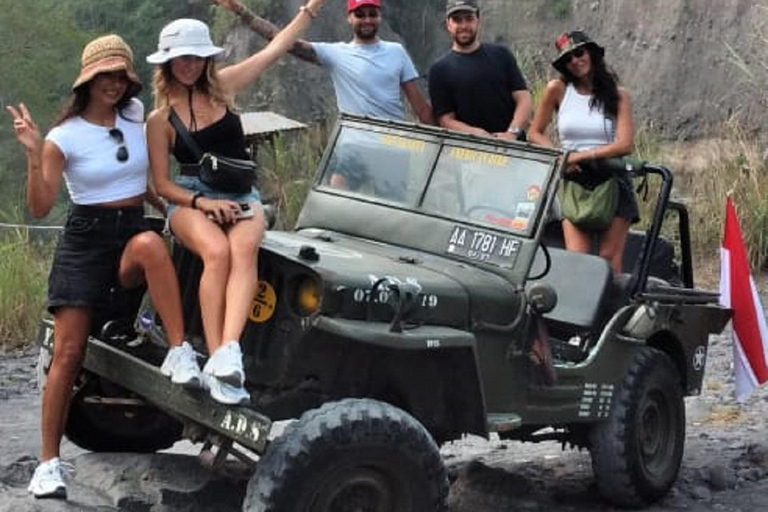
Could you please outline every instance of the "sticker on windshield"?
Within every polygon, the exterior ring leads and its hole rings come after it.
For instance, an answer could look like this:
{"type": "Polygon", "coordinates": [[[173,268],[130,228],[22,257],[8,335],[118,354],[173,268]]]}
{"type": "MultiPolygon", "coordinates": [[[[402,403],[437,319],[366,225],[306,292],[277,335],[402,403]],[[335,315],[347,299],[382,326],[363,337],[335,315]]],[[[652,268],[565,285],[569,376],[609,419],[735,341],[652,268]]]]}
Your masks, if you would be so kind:
{"type": "Polygon", "coordinates": [[[380,140],[382,144],[408,150],[415,152],[424,152],[426,147],[425,142],[417,139],[411,139],[404,137],[386,134],[381,136],[380,140]]]}
{"type": "Polygon", "coordinates": [[[462,148],[451,148],[450,156],[457,160],[474,162],[501,167],[506,167],[510,162],[510,157],[503,155],[495,154],[473,150],[462,148]]]}
{"type": "Polygon", "coordinates": [[[533,202],[537,201],[541,194],[541,187],[537,185],[530,185],[526,190],[526,196],[528,200],[533,202]]]}

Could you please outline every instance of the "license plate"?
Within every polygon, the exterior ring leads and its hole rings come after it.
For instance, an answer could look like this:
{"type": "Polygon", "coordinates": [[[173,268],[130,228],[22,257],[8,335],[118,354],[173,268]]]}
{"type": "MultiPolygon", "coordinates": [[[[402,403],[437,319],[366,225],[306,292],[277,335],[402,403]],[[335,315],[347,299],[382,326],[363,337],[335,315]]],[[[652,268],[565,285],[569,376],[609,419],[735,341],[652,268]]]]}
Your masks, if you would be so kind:
{"type": "Polygon", "coordinates": [[[460,226],[455,226],[450,236],[446,249],[446,253],[475,261],[493,264],[509,269],[513,266],[521,244],[519,240],[487,231],[460,226]]]}

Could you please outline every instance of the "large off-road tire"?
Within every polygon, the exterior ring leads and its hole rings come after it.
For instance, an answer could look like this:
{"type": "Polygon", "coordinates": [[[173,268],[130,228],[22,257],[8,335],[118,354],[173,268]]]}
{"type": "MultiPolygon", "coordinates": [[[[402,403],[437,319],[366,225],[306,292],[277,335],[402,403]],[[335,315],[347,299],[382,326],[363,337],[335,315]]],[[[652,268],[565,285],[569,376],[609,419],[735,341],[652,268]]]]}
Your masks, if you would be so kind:
{"type": "Polygon", "coordinates": [[[256,471],[249,483],[244,506],[245,512],[432,512],[444,510],[449,487],[445,468],[437,446],[425,428],[407,413],[386,403],[368,399],[344,399],[307,412],[297,421],[289,425],[284,434],[270,444],[265,454],[257,464],[256,471]]]}
{"type": "Polygon", "coordinates": [[[644,347],[636,353],[623,380],[615,391],[611,415],[608,421],[595,425],[590,432],[590,446],[593,470],[599,491],[604,498],[616,505],[627,507],[639,507],[652,503],[666,494],[677,478],[683,453],[685,434],[685,412],[681,380],[678,370],[668,355],[656,349],[644,347]]]}
{"type": "Polygon", "coordinates": [[[122,405],[94,403],[88,397],[101,397],[117,399],[132,397],[128,391],[91,374],[82,388],[73,396],[64,433],[68,439],[81,448],[96,452],[129,452],[150,453],[170,447],[181,438],[182,426],[180,422],[158,409],[150,405],[122,405]]]}

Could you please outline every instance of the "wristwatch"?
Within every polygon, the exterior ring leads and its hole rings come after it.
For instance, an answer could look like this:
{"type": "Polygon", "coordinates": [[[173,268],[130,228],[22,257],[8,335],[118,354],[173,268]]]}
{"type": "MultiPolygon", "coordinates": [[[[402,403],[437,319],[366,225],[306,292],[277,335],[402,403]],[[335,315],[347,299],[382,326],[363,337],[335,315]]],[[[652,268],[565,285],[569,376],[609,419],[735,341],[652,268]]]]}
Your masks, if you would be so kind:
{"type": "Polygon", "coordinates": [[[513,124],[508,128],[507,132],[512,134],[516,137],[518,137],[522,133],[522,129],[519,127],[513,124]]]}

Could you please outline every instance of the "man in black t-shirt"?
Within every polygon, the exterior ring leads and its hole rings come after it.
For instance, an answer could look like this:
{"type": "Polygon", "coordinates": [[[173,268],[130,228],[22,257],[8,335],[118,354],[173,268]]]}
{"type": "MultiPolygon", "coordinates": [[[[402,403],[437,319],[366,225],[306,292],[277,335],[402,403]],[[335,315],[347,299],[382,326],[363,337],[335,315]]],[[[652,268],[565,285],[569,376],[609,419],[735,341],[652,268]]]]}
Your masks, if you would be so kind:
{"type": "Polygon", "coordinates": [[[448,0],[446,11],[446,27],[453,40],[451,51],[432,66],[429,73],[429,91],[435,117],[440,126],[477,135],[492,136],[514,140],[523,137],[529,121],[532,109],[532,100],[524,79],[511,52],[505,46],[481,43],[479,39],[480,13],[475,0],[448,0]]]}

